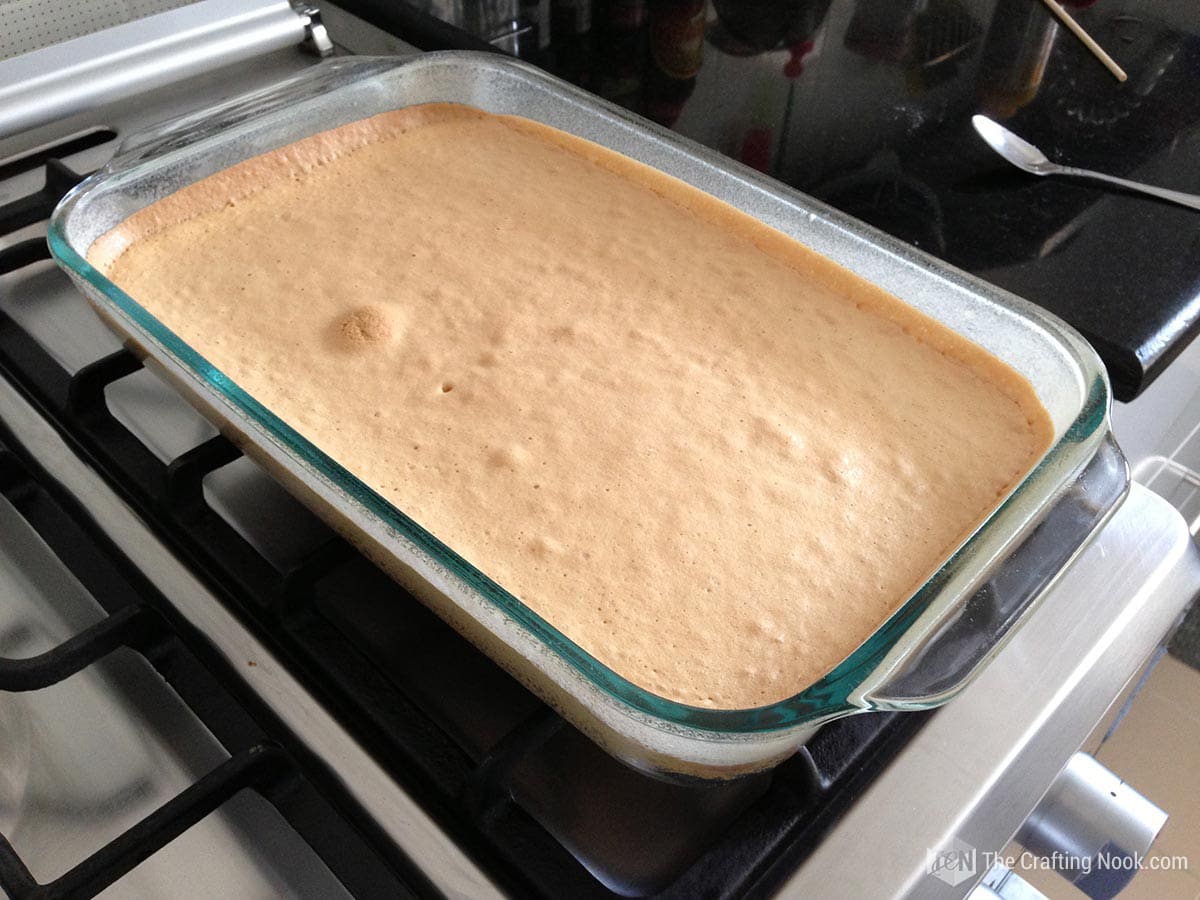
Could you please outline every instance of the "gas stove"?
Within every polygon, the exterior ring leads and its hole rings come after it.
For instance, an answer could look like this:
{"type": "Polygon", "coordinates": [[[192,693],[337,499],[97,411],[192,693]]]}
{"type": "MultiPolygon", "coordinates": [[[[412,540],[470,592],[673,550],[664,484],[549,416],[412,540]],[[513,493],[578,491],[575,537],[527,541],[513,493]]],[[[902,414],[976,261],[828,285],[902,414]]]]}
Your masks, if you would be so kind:
{"type": "MultiPolygon", "coordinates": [[[[296,12],[285,2],[240,4],[246,27],[233,32],[225,0],[205,0],[150,17],[140,28],[195,39],[142,59],[170,79],[109,78],[93,98],[74,80],[55,94],[56,113],[32,101],[0,136],[0,597],[0,886],[11,896],[110,896],[493,896],[963,896],[986,871],[954,881],[929,872],[929,854],[958,842],[988,852],[1002,849],[1158,647],[1200,585],[1200,562],[1183,519],[1164,501],[1137,485],[1098,536],[1048,589],[1048,597],[978,681],[938,713],[867,714],[827,725],[799,754],[770,772],[726,784],[680,785],[653,780],[612,760],[337,538],[116,342],[48,258],[44,222],[60,195],[107,160],[122,141],[167,119],[258,89],[313,63],[325,24],[338,52],[412,53],[406,35],[426,46],[477,46],[479,42],[412,11],[396,37],[334,7],[296,12]]],[[[113,37],[114,26],[40,50],[75,61],[137,57],[113,37]]],[[[30,69],[34,53],[0,62],[30,69]]]]}

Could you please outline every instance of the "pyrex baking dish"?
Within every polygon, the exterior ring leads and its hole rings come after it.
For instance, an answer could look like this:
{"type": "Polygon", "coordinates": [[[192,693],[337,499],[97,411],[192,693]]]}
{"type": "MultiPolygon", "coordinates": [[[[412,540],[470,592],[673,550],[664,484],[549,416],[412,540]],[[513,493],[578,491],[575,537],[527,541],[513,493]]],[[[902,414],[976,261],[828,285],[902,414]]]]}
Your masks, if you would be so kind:
{"type": "Polygon", "coordinates": [[[823,721],[869,709],[920,709],[946,702],[993,655],[1050,581],[1118,503],[1129,484],[1126,467],[1110,436],[1108,380],[1092,349],[1057,319],[735,163],[516,61],[489,55],[442,53],[412,58],[333,60],[272,89],[166,125],[125,148],[107,168],[68,194],[51,219],[50,249],[109,325],[232,439],[437,612],[612,753],[647,771],[680,776],[723,778],[763,768],[791,754],[823,721]],[[491,112],[518,114],[573,133],[674,175],[801,241],[977,342],[1027,377],[1052,417],[1056,440],[1036,468],[913,596],[827,677],[785,701],[754,709],[718,710],[691,707],[650,694],[603,665],[330,459],[217,370],[85,261],[91,242],[134,212],[175,190],[254,155],[380,112],[431,101],[462,102],[491,112]]]}

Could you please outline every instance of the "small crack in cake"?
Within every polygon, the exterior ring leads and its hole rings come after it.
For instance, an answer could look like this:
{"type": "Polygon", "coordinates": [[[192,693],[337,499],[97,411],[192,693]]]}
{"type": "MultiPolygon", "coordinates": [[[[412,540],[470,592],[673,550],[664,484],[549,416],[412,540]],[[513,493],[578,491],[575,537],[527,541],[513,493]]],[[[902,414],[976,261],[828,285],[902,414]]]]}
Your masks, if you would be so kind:
{"type": "Polygon", "coordinates": [[[1052,424],[1028,382],[988,352],[771,228],[660,172],[544,125],[449,104],[430,104],[387,113],[305,139],[204,179],[136,213],[92,245],[88,259],[155,317],[276,415],[600,661],[651,693],[700,707],[747,708],[780,701],[817,681],[877,629],[1021,481],[1050,445],[1052,424]]]}

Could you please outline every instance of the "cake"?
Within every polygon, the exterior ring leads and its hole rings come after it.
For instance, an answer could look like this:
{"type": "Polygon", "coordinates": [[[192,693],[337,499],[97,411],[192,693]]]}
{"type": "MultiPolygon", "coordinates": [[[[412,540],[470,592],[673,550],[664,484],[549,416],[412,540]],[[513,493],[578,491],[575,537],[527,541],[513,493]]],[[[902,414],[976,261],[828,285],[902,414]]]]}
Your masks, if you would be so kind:
{"type": "Polygon", "coordinates": [[[374,116],[253,158],[171,194],[131,216],[93,244],[88,259],[132,298],[238,385],[359,479],[613,671],[652,694],[687,704],[721,709],[759,707],[795,695],[825,675],[878,628],[1022,480],[1048,448],[1054,429],[1032,386],[983,349],[806,247],[692,187],[609,150],[537,123],[451,104],[428,104],[374,116]]]}

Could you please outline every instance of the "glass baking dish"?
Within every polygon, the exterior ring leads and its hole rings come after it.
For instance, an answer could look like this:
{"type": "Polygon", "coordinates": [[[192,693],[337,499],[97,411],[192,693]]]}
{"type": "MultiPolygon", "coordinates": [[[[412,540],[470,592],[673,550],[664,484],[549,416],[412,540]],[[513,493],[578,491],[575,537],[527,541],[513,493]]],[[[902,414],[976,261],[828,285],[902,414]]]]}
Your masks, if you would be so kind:
{"type": "Polygon", "coordinates": [[[52,216],[50,249],[109,326],[232,439],[427,604],[610,752],[643,770],[678,778],[727,778],[768,767],[794,752],[819,725],[838,716],[873,709],[923,709],[948,701],[992,657],[1049,584],[1120,501],[1128,487],[1127,467],[1110,435],[1108,379],[1093,350],[1072,329],[1034,306],[979,281],[791,189],[520,62],[493,55],[450,52],[395,59],[330,60],[270,89],[164,125],[126,145],[108,167],[69,193],[52,216]],[[650,694],[603,665],[328,457],[217,370],[85,261],[92,242],[139,209],[216,171],[313,134],[393,109],[434,101],[465,103],[493,113],[521,115],[583,137],[678,177],[801,241],[981,345],[1027,377],[1054,421],[1055,441],[1040,463],[920,589],[830,674],[788,700],[753,709],[694,708],[650,694]]]}

